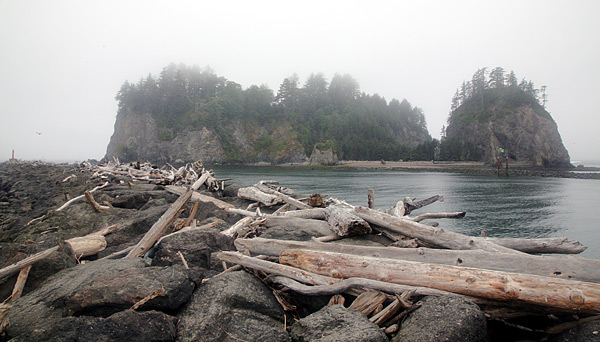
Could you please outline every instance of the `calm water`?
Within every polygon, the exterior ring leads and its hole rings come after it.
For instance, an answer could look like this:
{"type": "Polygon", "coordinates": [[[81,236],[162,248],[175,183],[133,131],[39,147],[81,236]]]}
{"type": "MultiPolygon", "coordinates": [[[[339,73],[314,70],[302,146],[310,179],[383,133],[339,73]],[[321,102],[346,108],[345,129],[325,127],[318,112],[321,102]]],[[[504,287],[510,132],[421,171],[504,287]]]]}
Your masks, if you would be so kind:
{"type": "Polygon", "coordinates": [[[466,218],[458,220],[439,220],[441,228],[475,236],[480,235],[483,228],[488,231],[488,236],[503,237],[545,237],[564,236],[580,241],[589,248],[580,255],[590,258],[600,259],[600,226],[598,217],[600,213],[600,180],[590,180],[550,178],[503,178],[443,173],[418,173],[395,171],[304,170],[277,168],[236,168],[222,167],[214,168],[218,178],[233,177],[235,182],[245,185],[251,185],[261,180],[276,180],[300,194],[319,193],[347,201],[352,204],[366,206],[368,189],[375,189],[375,208],[386,209],[405,197],[421,199],[438,194],[445,196],[445,202],[437,202],[413,213],[467,211],[466,218]]]}

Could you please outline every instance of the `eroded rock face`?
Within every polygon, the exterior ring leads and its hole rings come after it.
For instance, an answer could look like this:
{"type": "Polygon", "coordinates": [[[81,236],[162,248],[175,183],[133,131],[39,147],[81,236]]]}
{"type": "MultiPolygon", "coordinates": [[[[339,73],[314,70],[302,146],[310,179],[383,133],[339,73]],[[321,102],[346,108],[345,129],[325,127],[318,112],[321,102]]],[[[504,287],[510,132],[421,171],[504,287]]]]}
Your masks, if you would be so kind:
{"type": "Polygon", "coordinates": [[[309,164],[322,165],[335,165],[339,162],[337,154],[334,153],[332,149],[321,150],[316,147],[314,147],[309,160],[309,164]]]}
{"type": "Polygon", "coordinates": [[[190,162],[200,160],[207,164],[226,162],[269,162],[275,164],[289,162],[301,162],[307,159],[302,146],[295,138],[290,126],[283,123],[270,130],[262,126],[250,127],[235,122],[232,127],[225,128],[231,135],[231,143],[235,152],[225,149],[219,136],[213,131],[205,127],[200,127],[196,129],[186,129],[177,133],[164,129],[159,128],[151,114],[127,113],[117,115],[114,132],[107,148],[106,158],[118,157],[122,161],[147,160],[156,163],[190,162]]]}
{"type": "Polygon", "coordinates": [[[540,167],[570,167],[570,157],[562,142],[557,126],[550,114],[532,99],[528,101],[523,100],[521,90],[505,88],[503,89],[488,89],[484,94],[485,107],[481,107],[481,101],[470,100],[457,109],[451,116],[450,122],[446,131],[446,138],[450,140],[454,139],[461,142],[471,144],[481,155],[481,160],[493,164],[495,163],[499,148],[505,149],[508,153],[510,160],[540,167]]]}

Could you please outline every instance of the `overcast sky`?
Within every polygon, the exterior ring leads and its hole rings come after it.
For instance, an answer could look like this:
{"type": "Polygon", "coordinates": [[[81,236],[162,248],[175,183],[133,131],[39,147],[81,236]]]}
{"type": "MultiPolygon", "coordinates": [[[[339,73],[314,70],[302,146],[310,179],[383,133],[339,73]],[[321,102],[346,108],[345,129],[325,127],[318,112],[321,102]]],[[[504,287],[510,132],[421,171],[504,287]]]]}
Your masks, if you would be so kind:
{"type": "Polygon", "coordinates": [[[431,135],[437,138],[446,121],[452,96],[461,82],[469,79],[478,68],[500,66],[532,81],[537,86],[546,85],[549,98],[547,107],[556,122],[572,160],[600,160],[600,117],[597,100],[600,95],[600,1],[533,1],[525,0],[481,1],[294,1],[173,1],[62,1],[0,0],[0,161],[10,159],[13,148],[18,159],[69,160],[101,159],[113,131],[117,108],[115,94],[125,80],[135,82],[149,73],[157,76],[170,62],[212,67],[216,73],[244,86],[267,84],[275,93],[284,78],[296,72],[303,83],[310,73],[323,72],[329,80],[336,73],[350,73],[359,83],[363,92],[380,94],[388,100],[406,98],[411,104],[424,110],[431,135]]]}

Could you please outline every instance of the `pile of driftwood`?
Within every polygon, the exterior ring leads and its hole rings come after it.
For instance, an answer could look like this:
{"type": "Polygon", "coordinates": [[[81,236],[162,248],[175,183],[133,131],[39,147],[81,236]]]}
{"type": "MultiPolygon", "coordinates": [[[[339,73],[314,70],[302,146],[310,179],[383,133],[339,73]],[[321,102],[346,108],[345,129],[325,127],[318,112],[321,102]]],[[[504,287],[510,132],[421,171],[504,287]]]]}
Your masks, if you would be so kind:
{"type": "Polygon", "coordinates": [[[354,206],[336,199],[323,200],[322,195],[316,194],[304,199],[297,199],[291,190],[277,186],[276,182],[262,181],[254,186],[240,189],[237,196],[255,202],[245,209],[225,209],[246,216],[224,233],[238,238],[234,241],[239,252],[222,252],[217,256],[220,260],[262,272],[267,275],[266,280],[297,292],[310,295],[335,295],[345,292],[358,296],[353,305],[361,307],[363,312],[389,332],[394,331],[400,318],[415,307],[409,299],[414,295],[461,295],[478,304],[489,314],[498,318],[508,318],[535,313],[593,315],[600,314],[600,261],[571,256],[540,256],[547,253],[578,254],[587,248],[578,242],[563,238],[545,238],[535,239],[472,237],[438,228],[438,223],[423,223],[432,219],[464,217],[465,212],[443,213],[432,213],[410,216],[411,212],[444,198],[438,195],[418,202],[408,197],[386,211],[374,210],[373,193],[369,192],[369,207],[354,206]],[[304,227],[326,223],[333,234],[306,241],[293,241],[247,237],[258,235],[268,227],[270,219],[304,227]],[[345,244],[343,239],[371,234],[382,235],[393,242],[387,247],[369,247],[345,244]],[[268,207],[271,214],[264,214],[268,207]],[[263,260],[275,257],[275,261],[263,260]]]}
{"type": "MultiPolygon", "coordinates": [[[[466,212],[432,213],[411,216],[413,211],[444,199],[439,195],[418,201],[407,197],[386,211],[374,209],[373,191],[368,192],[368,207],[356,206],[318,194],[303,198],[274,181],[264,181],[238,190],[238,197],[251,202],[246,208],[237,208],[212,196],[195,191],[202,187],[212,191],[224,188],[224,180],[218,180],[198,162],[177,169],[169,166],[160,170],[147,164],[122,165],[116,160],[107,165],[90,167],[99,179],[107,179],[109,175],[125,175],[136,181],[166,184],[166,190],[180,196],[136,245],[104,258],[133,258],[142,256],[158,243],[175,223],[182,231],[205,228],[196,226],[194,219],[199,202],[210,202],[224,210],[244,217],[221,233],[234,238],[237,252],[224,251],[217,254],[227,272],[242,267],[250,269],[280,292],[290,290],[308,295],[332,295],[331,303],[343,303],[342,292],[356,297],[350,307],[366,314],[387,333],[395,332],[403,318],[419,306],[412,301],[416,295],[459,295],[477,303],[492,317],[505,318],[533,314],[578,315],[585,320],[598,318],[600,313],[600,261],[573,256],[543,256],[538,254],[578,254],[586,248],[578,242],[563,238],[530,239],[473,237],[442,229],[431,219],[462,218],[466,212]],[[303,229],[327,226],[327,233],[308,241],[268,239],[259,237],[275,220],[278,224],[303,229]],[[390,242],[386,246],[376,247],[344,243],[357,238],[377,237],[390,242]],[[188,218],[177,221],[189,200],[196,202],[188,218]],[[238,265],[228,268],[226,263],[238,265]]],[[[119,227],[108,227],[99,232],[67,241],[78,256],[93,255],[106,247],[105,236],[119,227]]],[[[26,280],[29,265],[53,251],[47,250],[0,270],[0,278],[20,271],[26,280]]],[[[91,193],[108,183],[82,194],[97,211],[108,210],[111,206],[96,204],[91,193]]],[[[283,296],[276,296],[285,308],[290,308],[283,296]]],[[[0,322],[3,309],[8,310],[10,304],[0,308],[0,322]]],[[[68,206],[68,201],[56,211],[68,206]]]]}

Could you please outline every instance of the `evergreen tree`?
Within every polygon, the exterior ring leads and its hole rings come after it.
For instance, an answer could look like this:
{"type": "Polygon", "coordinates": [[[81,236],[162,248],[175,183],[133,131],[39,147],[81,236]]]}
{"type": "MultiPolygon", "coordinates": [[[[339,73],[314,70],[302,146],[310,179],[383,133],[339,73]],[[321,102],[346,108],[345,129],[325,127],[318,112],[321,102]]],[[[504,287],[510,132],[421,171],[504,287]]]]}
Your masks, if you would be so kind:
{"type": "Polygon", "coordinates": [[[489,83],[488,87],[491,88],[502,88],[505,86],[505,82],[504,69],[501,67],[497,67],[493,69],[492,69],[489,75],[489,83]]]}

